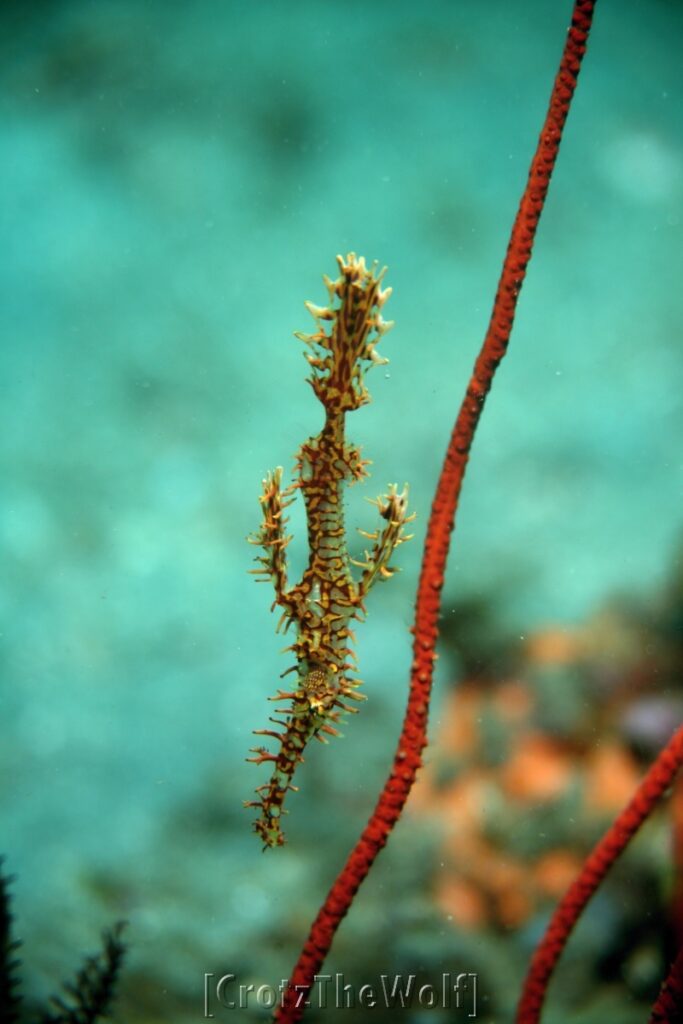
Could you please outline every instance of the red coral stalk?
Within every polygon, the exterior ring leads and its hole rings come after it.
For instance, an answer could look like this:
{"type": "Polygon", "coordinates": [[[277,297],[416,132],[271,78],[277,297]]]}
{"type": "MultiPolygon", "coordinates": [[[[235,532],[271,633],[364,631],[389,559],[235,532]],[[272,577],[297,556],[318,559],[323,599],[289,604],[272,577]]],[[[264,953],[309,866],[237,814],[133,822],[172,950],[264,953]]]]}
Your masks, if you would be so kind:
{"type": "MultiPolygon", "coordinates": [[[[654,762],[629,803],[591,852],[578,875],[556,909],[545,933],[534,954],[523,988],[517,1012],[517,1024],[535,1024],[539,1019],[546,991],[551,975],[569,937],[585,906],[614,862],[621,854],[633,836],[650,814],[663,794],[671,784],[683,763],[683,727],[681,727],[654,762]]],[[[670,975],[680,987],[682,965],[677,962],[679,971],[670,975]]],[[[670,995],[676,995],[672,984],[670,995]]],[[[670,1018],[662,1017],[653,1019],[666,1020],[670,1018]]]]}
{"type": "Polygon", "coordinates": [[[683,1020],[683,946],[681,946],[668,975],[662,986],[660,993],[652,1009],[649,1024],[674,1024],[683,1020]]]}
{"type": "Polygon", "coordinates": [[[674,876],[670,906],[670,918],[675,947],[683,947],[683,778],[679,777],[676,782],[671,799],[672,843],[672,855],[674,871],[674,876]]]}
{"type": "Polygon", "coordinates": [[[426,742],[426,730],[438,628],[441,590],[460,491],[475,431],[495,372],[507,349],[517,304],[576,83],[593,16],[595,0],[575,0],[572,19],[546,117],[511,234],[487,332],[452,433],[431,510],[416,603],[412,668],[407,708],[391,772],[368,823],[316,917],[275,1018],[281,1024],[289,1024],[302,1018],[307,994],[331,946],[335,932],[400,815],[412,787],[426,742]]]}

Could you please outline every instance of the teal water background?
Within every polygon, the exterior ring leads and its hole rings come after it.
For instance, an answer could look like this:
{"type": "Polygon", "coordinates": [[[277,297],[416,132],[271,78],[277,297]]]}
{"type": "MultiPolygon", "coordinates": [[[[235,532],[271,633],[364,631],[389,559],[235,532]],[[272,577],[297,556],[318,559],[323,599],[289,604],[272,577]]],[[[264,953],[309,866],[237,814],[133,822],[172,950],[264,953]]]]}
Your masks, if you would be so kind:
{"type": "MultiPolygon", "coordinates": [[[[2,720],[0,778],[3,848],[13,871],[31,990],[46,991],[113,916],[130,916],[139,973],[153,977],[146,1020],[162,1010],[168,963],[190,1010],[198,972],[239,954],[250,969],[274,934],[266,968],[286,971],[312,912],[368,812],[393,748],[406,691],[411,613],[428,510],[448,432],[484,331],[507,238],[545,109],[570,4],[443,3],[88,3],[84,2],[7,4],[1,15],[2,342],[0,357],[2,720]],[[335,273],[334,254],[351,250],[386,264],[394,294],[385,311],[397,324],[380,346],[392,362],[367,378],[374,404],[349,418],[347,431],[373,462],[371,481],[349,497],[349,524],[372,528],[374,511],[363,502],[393,481],[410,483],[416,538],[400,551],[401,576],[372,594],[358,649],[370,702],[342,740],[312,755],[290,815],[290,847],[262,858],[240,803],[263,778],[242,760],[285,666],[267,591],[246,576],[253,553],[243,539],[257,524],[260,480],[273,465],[290,467],[294,451],[322,422],[293,332],[309,326],[302,300],[325,301],[321,275],[335,273]]],[[[468,596],[489,600],[521,636],[541,624],[578,622],[616,591],[647,595],[666,575],[679,550],[683,475],[681,228],[683,129],[681,117],[683,8],[660,0],[621,5],[603,0],[505,360],[487,406],[464,489],[444,608],[468,596]]],[[[294,510],[293,574],[305,564],[304,523],[294,510]]]]}

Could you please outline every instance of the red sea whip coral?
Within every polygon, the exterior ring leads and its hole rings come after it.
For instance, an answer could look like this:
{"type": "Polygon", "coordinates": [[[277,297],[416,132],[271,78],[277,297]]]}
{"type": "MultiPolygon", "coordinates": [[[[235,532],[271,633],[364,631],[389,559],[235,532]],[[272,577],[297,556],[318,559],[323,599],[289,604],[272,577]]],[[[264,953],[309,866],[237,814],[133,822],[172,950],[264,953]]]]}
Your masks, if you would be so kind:
{"type": "MultiPolygon", "coordinates": [[[[534,954],[524,985],[517,1013],[517,1024],[535,1024],[539,1020],[548,982],[567,941],[584,908],[615,861],[621,854],[673,781],[683,762],[683,727],[678,730],[650,768],[633,797],[589,855],[580,872],[557,907],[543,937],[534,954]]],[[[668,981],[653,1011],[653,1020],[660,1021],[683,1019],[673,1015],[667,1016],[667,1007],[677,1005],[679,1011],[683,1010],[683,963],[680,954],[673,966],[668,981]]]]}
{"type": "Polygon", "coordinates": [[[497,367],[507,350],[517,304],[574,90],[594,12],[595,0],[576,0],[557,78],[554,83],[548,111],[512,231],[494,303],[490,323],[452,433],[431,510],[416,603],[412,668],[407,708],[391,771],[369,822],[332,887],[313,924],[275,1019],[283,1024],[296,1021],[302,1016],[306,997],[332,943],[336,930],[402,811],[417,773],[426,741],[427,716],[431,691],[441,592],[461,486],[477,424],[497,367]]]}

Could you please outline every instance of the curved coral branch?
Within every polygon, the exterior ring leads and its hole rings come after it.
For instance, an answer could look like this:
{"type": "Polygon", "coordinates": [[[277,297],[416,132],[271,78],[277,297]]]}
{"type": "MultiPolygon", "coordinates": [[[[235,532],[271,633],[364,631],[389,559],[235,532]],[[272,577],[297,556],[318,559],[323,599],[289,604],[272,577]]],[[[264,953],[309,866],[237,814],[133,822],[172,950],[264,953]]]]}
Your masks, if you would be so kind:
{"type": "Polygon", "coordinates": [[[548,983],[559,958],[570,935],[584,908],[614,862],[621,854],[633,836],[650,814],[683,765],[683,726],[676,733],[651,767],[631,800],[595,847],[585,862],[579,875],[570,887],[555,911],[545,933],[534,954],[524,985],[517,1012],[517,1024],[535,1024],[539,1019],[548,983]]]}
{"type": "Polygon", "coordinates": [[[313,924],[275,1019],[283,1024],[301,1019],[307,992],[332,943],[335,932],[400,815],[414,781],[426,742],[427,715],[431,691],[441,592],[460,491],[476,427],[496,369],[507,349],[518,299],[576,83],[594,11],[594,0],[575,0],[572,19],[546,117],[510,237],[489,326],[451,436],[431,510],[416,603],[413,656],[408,704],[392,768],[371,818],[330,891],[313,924]]]}
{"type": "Polygon", "coordinates": [[[672,964],[668,975],[663,984],[657,999],[652,1009],[649,1024],[672,1024],[683,1019],[683,946],[681,946],[672,964]]]}

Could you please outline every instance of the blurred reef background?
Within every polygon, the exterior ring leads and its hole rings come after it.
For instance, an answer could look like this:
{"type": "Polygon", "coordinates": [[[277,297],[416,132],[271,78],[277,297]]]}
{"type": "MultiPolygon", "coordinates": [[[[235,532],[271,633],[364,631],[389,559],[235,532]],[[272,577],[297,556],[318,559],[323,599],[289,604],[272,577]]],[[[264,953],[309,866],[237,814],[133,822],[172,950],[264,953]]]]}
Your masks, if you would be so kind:
{"type": "MultiPolygon", "coordinates": [[[[272,985],[287,975],[315,910],[372,807],[390,761],[406,696],[413,600],[429,504],[451,424],[487,322],[507,237],[547,103],[570,12],[571,2],[292,3],[16,1],[1,5],[0,30],[3,341],[0,347],[0,614],[0,846],[11,872],[28,1013],[74,971],[105,925],[126,917],[131,945],[115,1019],[133,1024],[186,1024],[202,1017],[204,971],[272,985]],[[370,595],[368,621],[357,633],[367,704],[331,746],[311,751],[290,804],[287,847],[262,855],[242,803],[267,773],[243,762],[285,666],[267,591],[246,576],[255,552],[243,540],[258,525],[260,480],[320,427],[320,414],[293,331],[309,329],[303,299],[324,302],[323,273],[335,274],[334,254],[351,250],[387,264],[395,329],[380,345],[392,362],[367,377],[374,403],[348,418],[348,434],[373,462],[371,481],[348,495],[348,525],[373,529],[374,513],[362,499],[409,480],[417,537],[398,553],[403,573],[370,595]]],[[[341,930],[328,966],[361,983],[387,972],[479,972],[481,1020],[507,1021],[529,952],[559,891],[681,714],[682,373],[683,5],[668,0],[601,1],[506,361],[495,383],[472,453],[448,576],[428,766],[405,816],[341,930]]],[[[553,991],[546,1021],[643,1020],[664,968],[666,921],[679,884],[671,863],[669,818],[651,824],[592,908],[553,991]]],[[[303,513],[294,507],[293,578],[307,558],[303,513]]],[[[408,1023],[451,1018],[436,1010],[403,1015],[408,1023]]],[[[263,1020],[256,1009],[223,1013],[226,1020],[263,1020]]]]}

